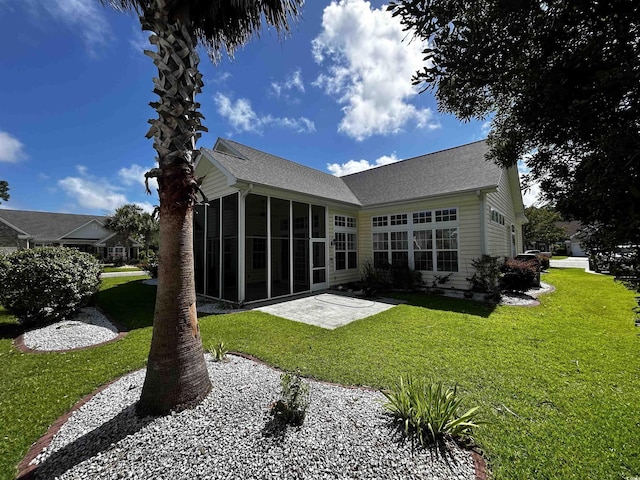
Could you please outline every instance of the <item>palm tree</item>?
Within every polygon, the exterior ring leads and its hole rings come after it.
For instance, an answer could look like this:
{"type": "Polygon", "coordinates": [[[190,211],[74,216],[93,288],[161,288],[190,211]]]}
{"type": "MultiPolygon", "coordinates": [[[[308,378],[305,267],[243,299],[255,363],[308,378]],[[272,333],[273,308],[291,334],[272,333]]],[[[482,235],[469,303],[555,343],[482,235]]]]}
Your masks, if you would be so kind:
{"type": "Polygon", "coordinates": [[[253,36],[259,34],[263,21],[280,32],[289,31],[289,23],[299,12],[304,0],[100,0],[119,9],[137,12],[143,29],[152,33],[149,39],[158,51],[145,51],[153,60],[158,70],[154,91],[159,97],[159,101],[150,103],[159,116],[149,121],[151,126],[146,138],[153,138],[159,166],[146,174],[147,178],[157,176],[159,188],[160,241],[158,282],[151,347],[148,359],[147,372],[138,407],[139,414],[159,415],[197,405],[212,390],[203,353],[196,311],[192,238],[192,222],[193,208],[199,190],[198,181],[194,175],[194,159],[196,142],[204,128],[195,98],[203,86],[202,76],[198,69],[199,59],[196,49],[198,42],[205,46],[212,60],[217,61],[224,50],[230,55],[253,36]]]}

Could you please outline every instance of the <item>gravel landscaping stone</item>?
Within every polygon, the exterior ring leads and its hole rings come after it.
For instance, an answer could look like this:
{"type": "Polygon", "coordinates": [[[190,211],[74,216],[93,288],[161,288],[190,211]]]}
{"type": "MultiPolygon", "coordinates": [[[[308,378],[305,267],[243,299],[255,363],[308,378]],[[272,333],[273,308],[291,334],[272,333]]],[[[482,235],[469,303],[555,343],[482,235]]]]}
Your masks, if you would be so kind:
{"type": "Polygon", "coordinates": [[[280,372],[260,363],[231,355],[228,362],[215,362],[207,355],[207,362],[213,385],[213,392],[196,408],[159,418],[136,418],[133,405],[139,397],[145,373],[144,369],[127,375],[99,393],[72,415],[55,436],[50,444],[33,462],[39,464],[36,475],[38,479],[252,479],[475,479],[472,455],[453,444],[443,452],[415,447],[398,432],[382,407],[383,396],[378,392],[310,381],[311,395],[305,423],[300,427],[276,428],[269,413],[269,405],[280,397],[280,372]]]}
{"type": "Polygon", "coordinates": [[[40,328],[25,332],[23,338],[24,345],[32,350],[51,351],[56,351],[87,347],[112,340],[118,336],[118,330],[98,309],[91,307],[84,307],[71,319],[65,320],[40,328]]]}

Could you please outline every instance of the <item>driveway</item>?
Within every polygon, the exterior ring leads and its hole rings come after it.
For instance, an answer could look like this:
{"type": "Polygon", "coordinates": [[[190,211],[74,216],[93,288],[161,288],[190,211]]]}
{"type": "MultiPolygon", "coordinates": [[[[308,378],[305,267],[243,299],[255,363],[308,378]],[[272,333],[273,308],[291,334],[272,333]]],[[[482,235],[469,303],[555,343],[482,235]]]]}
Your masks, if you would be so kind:
{"type": "Polygon", "coordinates": [[[558,260],[550,259],[550,267],[557,268],[578,268],[583,269],[589,271],[589,263],[587,257],[569,257],[566,259],[558,260]]]}

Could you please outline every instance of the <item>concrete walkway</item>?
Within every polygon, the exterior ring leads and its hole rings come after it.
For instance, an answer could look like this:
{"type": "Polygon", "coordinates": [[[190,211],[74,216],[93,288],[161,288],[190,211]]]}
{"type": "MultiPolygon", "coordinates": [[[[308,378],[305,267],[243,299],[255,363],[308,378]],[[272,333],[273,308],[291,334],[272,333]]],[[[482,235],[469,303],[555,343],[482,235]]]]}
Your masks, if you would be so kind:
{"type": "Polygon", "coordinates": [[[148,272],[139,270],[141,271],[134,271],[126,272],[128,271],[119,272],[115,272],[101,273],[100,278],[120,277],[139,276],[143,276],[148,275],[148,272]]]}
{"type": "Polygon", "coordinates": [[[317,326],[328,329],[334,329],[348,324],[354,321],[371,316],[389,309],[403,302],[398,300],[390,299],[380,299],[372,300],[330,293],[314,295],[255,308],[260,311],[291,320],[317,326]]]}
{"type": "Polygon", "coordinates": [[[587,257],[568,257],[567,259],[557,260],[550,259],[550,267],[557,268],[578,268],[583,269],[589,271],[589,262],[587,257]]]}

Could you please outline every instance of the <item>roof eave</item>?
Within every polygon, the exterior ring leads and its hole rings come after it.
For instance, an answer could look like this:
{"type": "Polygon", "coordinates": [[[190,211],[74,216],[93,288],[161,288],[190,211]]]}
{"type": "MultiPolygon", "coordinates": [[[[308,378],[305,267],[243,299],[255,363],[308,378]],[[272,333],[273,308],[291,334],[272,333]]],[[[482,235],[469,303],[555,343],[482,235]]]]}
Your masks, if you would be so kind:
{"type": "Polygon", "coordinates": [[[8,226],[20,234],[25,235],[30,239],[31,235],[8,221],[4,219],[0,216],[0,222],[1,222],[8,226]]]}
{"type": "Polygon", "coordinates": [[[200,148],[200,154],[196,161],[198,165],[200,161],[203,156],[216,168],[226,177],[227,182],[227,186],[231,186],[235,185],[239,180],[226,168],[216,159],[210,154],[208,149],[200,148]]]}
{"type": "Polygon", "coordinates": [[[291,194],[295,194],[302,195],[327,202],[335,203],[352,207],[362,208],[362,204],[345,201],[333,198],[329,198],[304,192],[274,186],[260,183],[253,181],[238,179],[234,186],[240,190],[247,190],[253,186],[258,185],[265,188],[291,194]]]}

